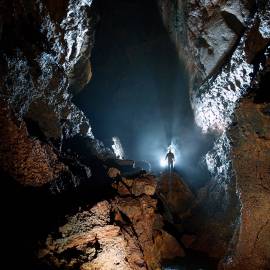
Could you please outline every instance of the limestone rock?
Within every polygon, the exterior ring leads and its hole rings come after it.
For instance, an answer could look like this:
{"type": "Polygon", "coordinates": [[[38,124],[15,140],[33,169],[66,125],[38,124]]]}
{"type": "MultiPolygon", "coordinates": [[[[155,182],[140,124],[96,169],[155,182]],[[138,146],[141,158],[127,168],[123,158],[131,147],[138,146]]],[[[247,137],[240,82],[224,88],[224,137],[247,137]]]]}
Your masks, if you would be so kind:
{"type": "Polygon", "coordinates": [[[143,256],[134,237],[127,238],[121,231],[120,226],[110,225],[110,205],[107,201],[103,201],[86,211],[80,212],[70,218],[65,225],[59,228],[60,237],[56,238],[48,236],[45,246],[39,253],[40,258],[49,262],[55,266],[60,268],[64,267],[84,269],[111,269],[145,269],[143,256]]]}
{"type": "Polygon", "coordinates": [[[158,1],[164,24],[170,34],[173,41],[179,53],[180,58],[184,59],[194,81],[195,85],[211,75],[215,74],[228,58],[237,42],[237,38],[242,34],[245,27],[245,21],[248,17],[250,12],[250,6],[240,0],[234,1],[185,1],[181,0],[173,1],[169,0],[163,1],[158,1]]]}
{"type": "Polygon", "coordinates": [[[140,196],[138,195],[145,194],[151,196],[155,194],[157,184],[156,179],[154,176],[148,175],[143,176],[145,177],[139,178],[135,178],[131,189],[132,194],[136,195],[134,196],[140,196]]]}

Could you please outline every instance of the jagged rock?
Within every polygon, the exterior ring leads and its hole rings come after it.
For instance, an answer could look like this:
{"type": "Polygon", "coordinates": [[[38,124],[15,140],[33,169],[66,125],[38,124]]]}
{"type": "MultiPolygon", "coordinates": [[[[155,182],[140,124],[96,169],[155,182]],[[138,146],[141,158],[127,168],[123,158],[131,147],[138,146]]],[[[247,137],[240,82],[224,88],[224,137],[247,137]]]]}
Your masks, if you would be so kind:
{"type": "MultiPolygon", "coordinates": [[[[251,74],[264,70],[267,60],[259,62],[258,58],[267,58],[265,50],[269,42],[269,1],[242,0],[230,1],[160,0],[161,12],[165,25],[172,37],[180,57],[184,58],[191,75],[191,98],[196,122],[204,132],[215,131],[221,134],[210,153],[206,157],[207,166],[213,175],[212,181],[199,192],[197,203],[189,212],[185,201],[180,203],[176,197],[168,198],[174,211],[181,205],[181,212],[174,212],[180,220],[189,217],[184,223],[184,229],[196,236],[195,240],[187,244],[191,248],[202,251],[216,258],[226,257],[220,264],[220,269],[243,269],[252,270],[269,268],[269,165],[269,103],[269,97],[263,95],[255,98],[244,97],[236,111],[236,123],[232,122],[237,103],[251,85],[251,74]],[[231,124],[235,125],[228,137],[225,132],[231,124]],[[232,173],[231,158],[235,172],[235,179],[232,173]],[[246,26],[248,31],[240,36],[246,26]],[[229,155],[231,148],[233,156],[229,155]]],[[[72,174],[60,155],[62,150],[67,151],[66,139],[76,135],[84,139],[85,151],[106,156],[103,145],[94,139],[88,120],[84,115],[71,101],[72,93],[76,93],[91,77],[90,55],[93,42],[94,22],[91,0],[30,1],[1,1],[0,6],[0,96],[3,102],[1,106],[0,153],[1,169],[24,185],[38,186],[53,181],[63,173],[72,174]],[[44,142],[34,137],[25,121],[36,123],[44,142]],[[60,141],[61,146],[57,151],[50,141],[60,141]]],[[[105,202],[71,216],[56,234],[49,236],[40,256],[60,268],[65,267],[87,269],[158,269],[160,260],[173,254],[170,248],[174,247],[175,255],[180,256],[184,254],[173,237],[164,232],[162,218],[157,213],[157,201],[154,197],[155,181],[147,178],[124,179],[115,184],[120,196],[111,203],[105,202]],[[113,221],[109,216],[115,216],[113,221]]],[[[74,159],[75,168],[79,164],[75,179],[82,172],[86,180],[90,175],[89,168],[74,159]]],[[[133,161],[118,165],[132,167],[133,161]]],[[[186,189],[181,185],[179,195],[186,189]]]]}
{"type": "MultiPolygon", "coordinates": [[[[40,249],[39,258],[58,268],[65,268],[86,270],[94,269],[115,270],[113,269],[133,270],[160,269],[160,262],[164,259],[169,259],[177,257],[183,257],[185,253],[175,238],[163,229],[163,219],[161,215],[157,213],[157,200],[141,192],[139,197],[130,192],[123,194],[119,191],[119,195],[111,201],[101,201],[94,206],[88,209],[81,210],[71,216],[67,217],[66,223],[58,228],[58,231],[48,236],[45,245],[40,249]]],[[[142,179],[138,178],[130,180],[124,179],[120,182],[130,188],[137,182],[140,182],[139,190],[145,191],[141,186],[142,184],[147,185],[154,180],[153,176],[143,176],[142,179]]],[[[150,194],[153,195],[151,190],[150,194]]]]}
{"type": "Polygon", "coordinates": [[[165,173],[160,176],[158,183],[158,192],[163,200],[167,205],[171,214],[175,220],[175,223],[181,222],[182,218],[189,214],[189,211],[194,201],[194,196],[189,188],[183,181],[180,176],[176,173],[165,173]]]}
{"type": "Polygon", "coordinates": [[[81,86],[89,80],[89,73],[84,75],[85,70],[90,70],[89,59],[93,42],[94,26],[94,19],[91,10],[92,1],[72,0],[64,0],[54,5],[49,1],[35,1],[31,0],[26,3],[20,2],[1,3],[1,18],[2,32],[0,49],[1,53],[1,87],[0,96],[7,101],[19,119],[26,117],[36,122],[44,134],[49,138],[60,138],[64,127],[69,130],[70,135],[78,134],[93,136],[88,120],[80,110],[71,102],[72,95],[68,89],[72,81],[76,80],[81,86]],[[10,35],[10,29],[14,29],[13,35],[10,35]],[[80,75],[77,81],[76,74],[80,75]]]}
{"type": "Polygon", "coordinates": [[[123,269],[146,269],[142,254],[134,235],[125,235],[119,226],[110,225],[110,211],[111,207],[108,201],[103,201],[86,211],[80,212],[75,215],[70,217],[65,225],[59,228],[59,237],[48,236],[45,246],[39,253],[40,258],[49,262],[58,268],[67,267],[73,269],[80,269],[84,270],[93,269],[102,269],[106,270],[123,269]]]}
{"type": "Polygon", "coordinates": [[[157,185],[156,179],[154,176],[150,175],[145,175],[144,177],[140,178],[135,178],[132,185],[131,190],[132,194],[136,196],[141,196],[139,195],[145,194],[151,196],[155,193],[157,185]]]}
{"type": "MultiPolygon", "coordinates": [[[[265,213],[269,211],[269,203],[267,199],[267,188],[261,188],[262,183],[268,182],[269,177],[266,172],[269,158],[266,153],[268,148],[268,116],[263,113],[267,108],[269,102],[267,75],[261,76],[269,72],[269,54],[263,50],[264,42],[260,33],[250,33],[258,30],[257,16],[261,18],[264,12],[264,8],[257,12],[246,34],[243,38],[235,52],[239,51],[240,55],[236,58],[233,56],[230,63],[231,71],[225,69],[208,85],[206,94],[211,103],[204,107],[209,111],[213,109],[213,100],[210,96],[212,91],[216,88],[218,84],[232,87],[234,93],[240,89],[245,90],[252,85],[255,97],[245,96],[237,107],[234,98],[234,105],[231,109],[228,102],[217,102],[217,104],[224,104],[227,111],[223,118],[231,114],[229,124],[231,124],[229,134],[224,133],[216,142],[213,150],[206,155],[206,159],[209,170],[213,176],[212,181],[203,189],[199,193],[198,208],[193,208],[191,221],[187,223],[186,229],[191,233],[196,234],[196,240],[192,243],[191,247],[205,252],[214,257],[220,258],[224,257],[218,268],[223,269],[269,269],[269,247],[262,237],[255,238],[260,234],[260,229],[265,237],[270,233],[265,213]],[[231,77],[236,76],[240,64],[246,70],[257,74],[253,80],[244,72],[239,76],[237,81],[227,80],[226,76],[231,77]],[[257,62],[259,57],[263,60],[254,66],[248,65],[246,61],[257,62]],[[255,40],[259,37],[257,45],[253,44],[251,36],[254,36],[255,40]],[[238,58],[237,62],[231,61],[238,58]]],[[[229,125],[224,124],[222,129],[224,132],[229,125]]],[[[222,91],[220,87],[218,93],[222,96],[222,91]]],[[[202,126],[207,126],[205,121],[202,126]]],[[[219,111],[216,106],[215,111],[219,111]]]]}
{"type": "Polygon", "coordinates": [[[144,195],[136,198],[126,197],[128,198],[117,198],[114,205],[115,211],[119,213],[122,217],[121,219],[127,227],[130,226],[138,238],[138,241],[143,251],[144,259],[149,269],[160,269],[160,261],[164,259],[179,257],[184,256],[184,251],[174,237],[164,232],[161,227],[160,218],[156,213],[157,200],[144,195]]]}

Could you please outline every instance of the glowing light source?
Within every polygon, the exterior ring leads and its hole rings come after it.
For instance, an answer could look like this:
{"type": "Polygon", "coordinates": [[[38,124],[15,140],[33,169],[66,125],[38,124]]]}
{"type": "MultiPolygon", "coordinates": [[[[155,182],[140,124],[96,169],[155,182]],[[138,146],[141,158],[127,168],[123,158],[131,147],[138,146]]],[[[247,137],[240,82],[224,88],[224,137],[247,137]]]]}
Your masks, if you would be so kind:
{"type": "Polygon", "coordinates": [[[166,159],[163,157],[161,157],[160,160],[160,166],[164,168],[165,167],[166,167],[168,163],[166,159]]]}

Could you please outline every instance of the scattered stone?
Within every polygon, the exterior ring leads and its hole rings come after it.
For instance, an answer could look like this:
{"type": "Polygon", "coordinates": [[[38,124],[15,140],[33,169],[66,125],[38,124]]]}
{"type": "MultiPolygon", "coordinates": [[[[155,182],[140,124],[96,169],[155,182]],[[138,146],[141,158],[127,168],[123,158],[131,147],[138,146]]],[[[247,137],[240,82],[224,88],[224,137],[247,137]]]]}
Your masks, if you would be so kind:
{"type": "Polygon", "coordinates": [[[121,174],[120,170],[119,170],[115,168],[111,167],[110,169],[109,167],[108,173],[107,173],[110,178],[115,178],[121,175],[121,174]]]}

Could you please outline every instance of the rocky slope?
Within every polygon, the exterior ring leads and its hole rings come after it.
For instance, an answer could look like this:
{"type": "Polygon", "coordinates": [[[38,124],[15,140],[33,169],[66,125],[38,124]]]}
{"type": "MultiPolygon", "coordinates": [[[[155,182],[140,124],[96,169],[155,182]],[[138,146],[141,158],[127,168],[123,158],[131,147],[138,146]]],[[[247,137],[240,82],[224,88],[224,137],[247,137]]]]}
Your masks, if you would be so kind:
{"type": "Polygon", "coordinates": [[[157,212],[157,199],[155,198],[156,188],[156,178],[150,175],[141,175],[134,178],[123,178],[119,175],[115,181],[114,186],[118,193],[116,197],[109,201],[103,201],[98,203],[94,206],[80,211],[74,215],[67,218],[67,223],[58,228],[58,232],[49,235],[44,246],[39,253],[39,257],[48,263],[58,268],[79,269],[104,269],[108,270],[121,269],[160,269],[160,262],[165,259],[169,259],[177,257],[182,257],[186,254],[174,237],[164,230],[164,225],[162,216],[157,212]]]}

